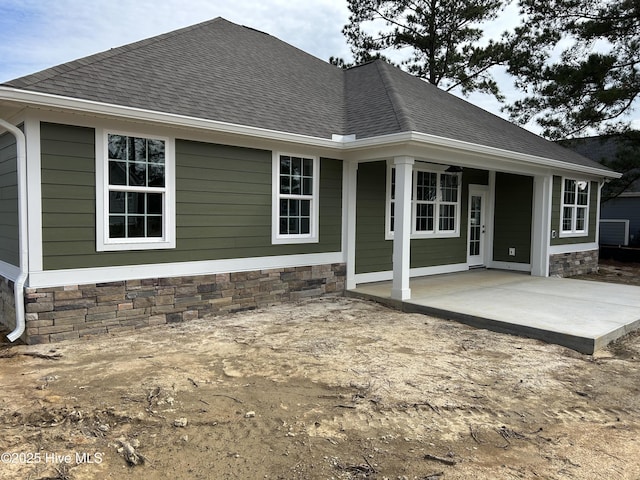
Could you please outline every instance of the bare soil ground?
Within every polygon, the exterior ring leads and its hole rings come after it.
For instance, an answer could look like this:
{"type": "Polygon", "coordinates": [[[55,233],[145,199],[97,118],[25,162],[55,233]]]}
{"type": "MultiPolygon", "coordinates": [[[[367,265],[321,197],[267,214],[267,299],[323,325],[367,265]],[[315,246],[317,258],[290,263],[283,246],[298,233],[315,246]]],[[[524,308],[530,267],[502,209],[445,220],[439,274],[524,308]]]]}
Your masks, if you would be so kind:
{"type": "Polygon", "coordinates": [[[0,347],[0,478],[5,479],[414,479],[639,479],[640,471],[640,335],[631,334],[593,356],[585,356],[562,347],[477,329],[418,314],[404,314],[373,303],[340,297],[329,297],[111,336],[54,345],[0,347]]]}

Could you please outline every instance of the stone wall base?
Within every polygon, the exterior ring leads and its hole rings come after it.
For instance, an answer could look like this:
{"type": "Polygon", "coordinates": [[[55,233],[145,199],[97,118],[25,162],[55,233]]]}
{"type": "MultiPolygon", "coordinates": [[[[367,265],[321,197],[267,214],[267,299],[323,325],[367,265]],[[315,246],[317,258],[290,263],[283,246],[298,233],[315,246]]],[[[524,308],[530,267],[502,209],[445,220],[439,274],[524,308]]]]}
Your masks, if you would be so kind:
{"type": "Polygon", "coordinates": [[[139,328],[145,326],[181,322],[214,314],[221,314],[253,309],[308,297],[320,296],[326,294],[344,294],[346,269],[344,264],[325,265],[277,269],[199,276],[160,278],[82,285],[69,285],[51,288],[25,289],[26,339],[28,344],[46,343],[139,328]]]}
{"type": "Polygon", "coordinates": [[[598,271],[599,250],[590,250],[584,251],[552,255],[550,256],[549,275],[559,277],[567,277],[592,273],[598,271]]]}
{"type": "Polygon", "coordinates": [[[16,316],[15,309],[15,305],[14,282],[4,277],[0,277],[0,324],[5,329],[11,331],[15,328],[15,320],[16,316]]]}

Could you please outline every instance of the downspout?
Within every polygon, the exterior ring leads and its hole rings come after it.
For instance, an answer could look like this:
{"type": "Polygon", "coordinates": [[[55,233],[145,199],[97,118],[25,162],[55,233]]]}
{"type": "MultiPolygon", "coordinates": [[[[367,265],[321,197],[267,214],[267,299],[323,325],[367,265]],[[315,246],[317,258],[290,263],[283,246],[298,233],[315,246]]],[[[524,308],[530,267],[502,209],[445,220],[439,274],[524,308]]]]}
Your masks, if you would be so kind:
{"type": "Polygon", "coordinates": [[[17,279],[14,282],[14,289],[16,324],[14,330],[6,336],[12,343],[21,337],[25,330],[24,287],[28,274],[28,253],[27,224],[26,220],[27,210],[26,151],[26,138],[23,132],[19,128],[0,118],[0,126],[5,128],[16,137],[17,159],[18,201],[19,248],[19,264],[20,272],[17,279]]]}

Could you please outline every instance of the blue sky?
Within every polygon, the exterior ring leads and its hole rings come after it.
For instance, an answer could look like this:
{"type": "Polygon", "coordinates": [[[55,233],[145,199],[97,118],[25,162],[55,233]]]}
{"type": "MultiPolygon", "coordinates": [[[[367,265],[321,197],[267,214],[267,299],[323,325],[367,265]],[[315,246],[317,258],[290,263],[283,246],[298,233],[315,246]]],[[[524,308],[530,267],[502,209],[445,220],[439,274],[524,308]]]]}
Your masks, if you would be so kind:
{"type": "MultiPolygon", "coordinates": [[[[233,22],[261,30],[324,60],[336,56],[351,60],[351,55],[341,30],[348,20],[349,12],[345,0],[75,0],[0,0],[0,83],[78,58],[221,16],[233,22]]],[[[513,6],[493,26],[489,34],[494,37],[517,21],[517,10],[513,6]]],[[[467,100],[500,116],[500,104],[487,95],[472,95],[467,100]]],[[[497,77],[508,100],[514,100],[519,95],[507,77],[497,72],[497,77]]],[[[530,130],[537,131],[536,126],[527,126],[530,130]]]]}

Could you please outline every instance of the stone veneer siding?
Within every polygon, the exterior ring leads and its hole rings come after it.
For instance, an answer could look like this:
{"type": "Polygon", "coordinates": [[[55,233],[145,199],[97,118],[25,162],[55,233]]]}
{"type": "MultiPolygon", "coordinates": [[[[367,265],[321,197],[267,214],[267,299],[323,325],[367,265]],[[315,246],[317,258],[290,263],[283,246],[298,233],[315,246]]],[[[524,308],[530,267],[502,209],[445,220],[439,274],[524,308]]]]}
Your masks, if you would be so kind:
{"type": "Polygon", "coordinates": [[[346,269],[344,264],[324,265],[196,276],[149,279],[47,288],[29,289],[25,290],[26,326],[26,340],[29,344],[46,343],[139,328],[145,326],[181,322],[210,315],[243,311],[308,297],[344,293],[346,269]]]}
{"type": "Polygon", "coordinates": [[[549,276],[565,277],[586,274],[598,271],[599,250],[590,250],[584,251],[551,255],[550,257],[549,276]]]}
{"type": "Polygon", "coordinates": [[[9,330],[13,330],[15,326],[15,305],[14,282],[4,277],[0,277],[0,324],[9,330]]]}

